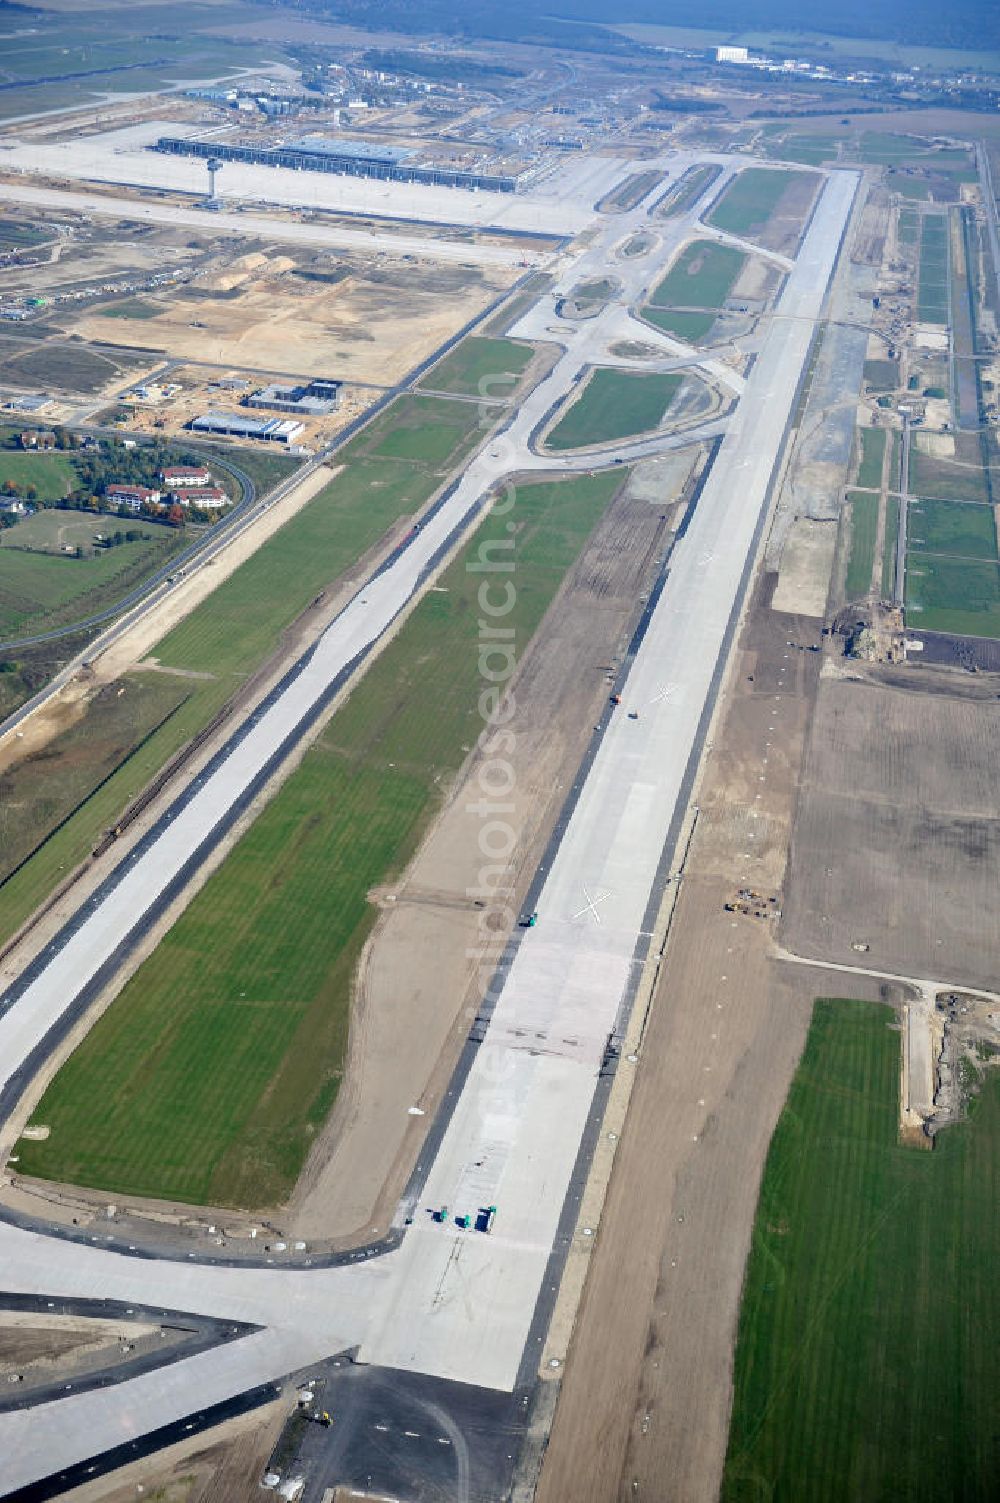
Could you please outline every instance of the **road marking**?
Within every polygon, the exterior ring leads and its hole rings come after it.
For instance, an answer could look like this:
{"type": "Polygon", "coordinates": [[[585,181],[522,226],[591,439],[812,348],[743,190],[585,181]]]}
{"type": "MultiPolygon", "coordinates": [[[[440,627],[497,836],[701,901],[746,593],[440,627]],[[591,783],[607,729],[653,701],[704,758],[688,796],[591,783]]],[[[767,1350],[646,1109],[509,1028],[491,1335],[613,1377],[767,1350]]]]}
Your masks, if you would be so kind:
{"type": "Polygon", "coordinates": [[[596,922],[600,924],[601,920],[597,912],[597,905],[605,901],[613,895],[610,891],[591,896],[586,884],[583,884],[583,892],[587,901],[584,907],[572,915],[573,919],[578,919],[589,913],[593,915],[596,922]]]}

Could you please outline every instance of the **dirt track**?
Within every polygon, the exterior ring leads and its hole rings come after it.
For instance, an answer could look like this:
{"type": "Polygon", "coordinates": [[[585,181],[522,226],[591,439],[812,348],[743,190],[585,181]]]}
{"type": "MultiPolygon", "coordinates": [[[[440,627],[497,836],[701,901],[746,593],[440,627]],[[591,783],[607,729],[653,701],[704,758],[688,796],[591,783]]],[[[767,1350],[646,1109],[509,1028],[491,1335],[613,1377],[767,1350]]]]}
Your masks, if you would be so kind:
{"type": "Polygon", "coordinates": [[[699,798],[701,810],[637,1069],[636,1080],[572,1342],[537,1498],[539,1503],[609,1503],[610,1499],[707,1503],[717,1497],[728,1431],[733,1344],[744,1267],[766,1149],[805,1037],[817,977],[770,960],[775,921],[725,913],[723,905],[743,885],[771,895],[782,885],[803,738],[815,690],[819,656],[786,647],[786,640],[813,640],[817,625],[758,606],[749,621],[699,798]]]}

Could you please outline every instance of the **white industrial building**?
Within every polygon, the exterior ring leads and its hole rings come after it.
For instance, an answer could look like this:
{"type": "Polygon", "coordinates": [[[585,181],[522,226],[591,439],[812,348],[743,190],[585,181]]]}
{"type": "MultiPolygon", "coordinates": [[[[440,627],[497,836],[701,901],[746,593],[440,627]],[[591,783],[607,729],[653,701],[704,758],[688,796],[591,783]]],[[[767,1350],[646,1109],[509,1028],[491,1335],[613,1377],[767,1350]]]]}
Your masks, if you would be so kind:
{"type": "Polygon", "coordinates": [[[302,422],[292,419],[254,419],[235,413],[216,410],[210,410],[191,420],[188,426],[193,431],[221,434],[245,439],[290,444],[303,432],[304,426],[302,422]]]}

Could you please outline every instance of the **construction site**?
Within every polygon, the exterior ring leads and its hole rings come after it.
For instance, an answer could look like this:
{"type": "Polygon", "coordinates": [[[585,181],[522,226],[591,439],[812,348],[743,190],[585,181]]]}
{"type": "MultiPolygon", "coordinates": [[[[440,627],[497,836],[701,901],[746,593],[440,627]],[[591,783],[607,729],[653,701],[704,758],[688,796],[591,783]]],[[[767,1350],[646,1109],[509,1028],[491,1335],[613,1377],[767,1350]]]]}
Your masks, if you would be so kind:
{"type": "MultiPolygon", "coordinates": [[[[866,1495],[883,1497],[907,1421],[857,1342],[846,1367],[829,1307],[899,1343],[876,1268],[850,1262],[789,1165],[801,1126],[803,1160],[880,1267],[913,1230],[912,1312],[943,1351],[955,1393],[991,1392],[978,1339],[952,1352],[934,1314],[951,1243],[923,1239],[944,1193],[970,1249],[955,1298],[983,1311],[993,1244],[983,1218],[1000,1048],[991,883],[1000,818],[990,764],[1000,683],[995,143],[940,115],[871,122],[816,75],[780,76],[766,99],[801,111],[762,125],[759,69],[741,89],[691,57],[533,61],[530,46],[462,54],[352,44],[340,65],[318,51],[278,69],[10,125],[0,140],[0,395],[23,414],[0,456],[15,495],[43,473],[52,489],[37,516],[13,512],[0,557],[27,568],[9,541],[56,516],[70,466],[113,444],[135,492],[153,443],[177,506],[222,476],[227,516],[184,541],[116,611],[66,607],[53,630],[4,645],[25,696],[0,730],[11,839],[0,876],[1,1367],[16,1399],[0,1406],[0,1485],[114,1503],[141,1490],[189,1502],[281,1496],[605,1503],[612,1497],[734,1501],[748,1484],[836,1503],[813,1458],[836,1443],[840,1476],[863,1457],[866,1495]],[[716,108],[675,110],[664,79],[716,108]]],[[[992,1439],[970,1460],[962,1436],[941,1451],[950,1494],[992,1471],[992,1439]]]]}

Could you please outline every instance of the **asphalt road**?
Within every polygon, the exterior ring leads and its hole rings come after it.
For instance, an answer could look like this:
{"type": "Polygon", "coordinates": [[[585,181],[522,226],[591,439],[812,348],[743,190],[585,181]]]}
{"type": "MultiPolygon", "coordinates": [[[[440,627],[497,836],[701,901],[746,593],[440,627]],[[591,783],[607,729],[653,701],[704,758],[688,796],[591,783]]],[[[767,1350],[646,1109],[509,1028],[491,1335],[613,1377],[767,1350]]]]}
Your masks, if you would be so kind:
{"type": "MultiPolygon", "coordinates": [[[[61,1400],[58,1421],[43,1408],[0,1417],[0,1443],[10,1488],[122,1443],[124,1429],[132,1436],[351,1347],[371,1373],[400,1372],[515,1396],[531,1370],[535,1314],[558,1270],[557,1237],[572,1207],[581,1144],[589,1133],[606,1040],[626,1005],[667,838],[678,813],[765,518],[773,475],[858,181],[854,173],[834,173],[827,185],[771,325],[632,662],[622,711],[610,716],[547,872],[540,874],[539,925],[521,938],[477,1057],[446,1103],[439,1145],[401,1208],[399,1245],[349,1266],[222,1268],[195,1261],[150,1260],[0,1224],[0,1251],[7,1287],[28,1292],[137,1299],[155,1289],[157,1302],[258,1325],[254,1334],[106,1391],[61,1400]],[[491,1237],[432,1221],[431,1206],[473,1211],[484,1202],[501,1208],[491,1237]]],[[[212,841],[267,766],[296,740],[340,676],[362,657],[442,560],[456,532],[507,474],[554,466],[532,452],[531,441],[555,403],[602,353],[621,320],[611,313],[567,331],[563,356],[498,437],[490,440],[411,542],[349,604],[295,673],[203,781],[184,798],[34,971],[6,995],[0,1026],[0,1084],[16,1086],[28,1063],[36,1064],[67,1012],[129,946],[136,930],[212,841]]],[[[646,219],[643,207],[600,220],[593,243],[565,274],[568,283],[609,262],[615,244],[646,219]]],[[[636,268],[614,263],[629,302],[657,275],[694,220],[691,213],[663,226],[658,253],[636,268]]],[[[367,1404],[340,1445],[350,1449],[372,1409],[367,1404]]],[[[545,299],[518,328],[527,335],[535,317],[555,318],[545,299]]],[[[636,444],[603,456],[608,464],[623,454],[654,452],[636,444]]],[[[406,1379],[385,1378],[400,1395],[406,1379]]]]}

